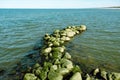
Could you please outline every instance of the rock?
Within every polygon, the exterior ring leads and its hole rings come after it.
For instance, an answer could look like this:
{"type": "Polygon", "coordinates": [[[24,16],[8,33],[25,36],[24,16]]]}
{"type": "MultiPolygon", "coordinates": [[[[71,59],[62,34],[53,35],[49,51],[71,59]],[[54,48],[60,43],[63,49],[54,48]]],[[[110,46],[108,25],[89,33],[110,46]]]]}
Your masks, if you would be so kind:
{"type": "Polygon", "coordinates": [[[59,30],[55,30],[54,33],[59,33],[61,31],[59,30]]]}
{"type": "Polygon", "coordinates": [[[62,57],[62,53],[58,51],[59,52],[53,52],[52,54],[52,58],[56,59],[60,59],[62,57]]]}
{"type": "Polygon", "coordinates": [[[30,73],[26,73],[23,80],[36,80],[37,78],[34,74],[30,73]]]}
{"type": "Polygon", "coordinates": [[[107,72],[105,71],[101,71],[100,73],[101,77],[105,79],[106,80],[107,80],[107,72]]]}
{"type": "Polygon", "coordinates": [[[49,47],[52,47],[53,45],[52,41],[51,43],[50,41],[48,44],[49,47]]]}
{"type": "Polygon", "coordinates": [[[71,55],[67,52],[66,52],[63,58],[70,59],[71,59],[71,55]]]}
{"type": "Polygon", "coordinates": [[[57,70],[58,69],[57,65],[52,65],[50,70],[57,70]]]}
{"type": "Polygon", "coordinates": [[[74,74],[70,79],[71,80],[82,80],[81,74],[78,72],[74,74]]]}
{"type": "Polygon", "coordinates": [[[80,30],[85,31],[87,29],[85,25],[80,25],[80,30]]]}
{"type": "Polygon", "coordinates": [[[46,40],[50,39],[50,35],[49,34],[45,34],[44,39],[46,40]]]}
{"type": "Polygon", "coordinates": [[[35,70],[35,74],[38,75],[40,75],[41,71],[41,69],[39,68],[35,70]]]}
{"type": "Polygon", "coordinates": [[[51,80],[63,80],[63,76],[60,74],[54,71],[50,71],[48,74],[48,79],[51,80]]]}
{"type": "Polygon", "coordinates": [[[47,76],[47,71],[42,70],[39,76],[42,80],[46,80],[47,76]]]}
{"type": "Polygon", "coordinates": [[[72,70],[73,73],[79,72],[82,73],[82,72],[79,66],[77,65],[75,65],[72,70]]]}
{"type": "Polygon", "coordinates": [[[43,54],[44,52],[46,54],[51,52],[52,48],[50,47],[46,48],[43,50],[43,54]]]}
{"type": "Polygon", "coordinates": [[[64,44],[64,41],[62,40],[58,41],[61,43],[59,44],[64,44]]]}
{"type": "Polygon", "coordinates": [[[72,61],[71,61],[67,59],[61,59],[62,68],[67,68],[68,70],[72,70],[73,66],[73,65],[72,61]]]}
{"type": "Polygon", "coordinates": [[[36,68],[40,67],[40,65],[41,64],[37,63],[33,66],[34,69],[38,69],[36,68]]]}
{"type": "Polygon", "coordinates": [[[108,80],[120,80],[120,73],[111,72],[113,73],[109,73],[108,76],[108,80]]]}
{"type": "Polygon", "coordinates": [[[96,76],[96,74],[100,72],[99,68],[96,68],[93,73],[94,76],[96,76]]]}
{"type": "Polygon", "coordinates": [[[60,38],[62,39],[60,40],[64,41],[68,41],[72,40],[68,37],[64,36],[60,38]]]}
{"type": "Polygon", "coordinates": [[[64,52],[65,48],[63,47],[53,47],[52,50],[54,52],[62,52],[60,53],[64,52]]]}
{"type": "Polygon", "coordinates": [[[54,64],[59,65],[60,63],[59,59],[56,59],[54,63],[54,64]]]}
{"type": "Polygon", "coordinates": [[[86,74],[86,79],[84,80],[92,80],[90,76],[88,75],[90,74],[86,74]]]}
{"type": "Polygon", "coordinates": [[[54,36],[50,37],[49,41],[52,42],[54,42],[56,39],[56,37],[52,37],[54,36]]]}
{"type": "Polygon", "coordinates": [[[53,46],[57,47],[60,46],[60,43],[56,41],[54,41],[53,44],[53,46]]]}
{"type": "Polygon", "coordinates": [[[69,32],[66,32],[67,37],[73,37],[76,33],[72,31],[67,31],[69,32]]]}
{"type": "Polygon", "coordinates": [[[60,38],[60,34],[58,33],[54,33],[53,36],[57,38],[60,38]]]}
{"type": "Polygon", "coordinates": [[[69,73],[69,70],[65,68],[61,68],[56,71],[62,75],[65,75],[69,73]]]}

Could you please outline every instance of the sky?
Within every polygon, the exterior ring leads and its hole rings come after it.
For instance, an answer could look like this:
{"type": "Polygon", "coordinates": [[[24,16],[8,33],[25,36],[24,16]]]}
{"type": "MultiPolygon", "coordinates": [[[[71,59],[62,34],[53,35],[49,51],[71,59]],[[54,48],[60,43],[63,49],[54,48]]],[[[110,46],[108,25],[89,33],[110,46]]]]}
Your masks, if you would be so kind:
{"type": "Polygon", "coordinates": [[[92,8],[105,7],[116,6],[120,6],[120,0],[0,0],[0,8],[92,8]]]}

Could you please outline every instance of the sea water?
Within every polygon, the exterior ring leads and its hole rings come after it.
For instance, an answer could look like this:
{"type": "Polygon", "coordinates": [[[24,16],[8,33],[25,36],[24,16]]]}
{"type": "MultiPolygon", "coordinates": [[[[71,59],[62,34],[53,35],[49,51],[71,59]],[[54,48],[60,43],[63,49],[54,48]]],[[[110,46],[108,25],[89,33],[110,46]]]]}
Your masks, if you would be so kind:
{"type": "Polygon", "coordinates": [[[33,49],[36,45],[39,46],[43,46],[40,43],[45,33],[49,33],[50,34],[56,29],[62,29],[68,26],[80,25],[83,24],[87,26],[87,31],[77,36],[68,43],[66,44],[67,48],[67,50],[72,56],[74,62],[87,69],[92,68],[101,67],[106,69],[112,71],[120,72],[120,9],[0,9],[0,69],[3,69],[8,70],[18,63],[23,58],[27,55],[32,54],[34,53],[33,49]]]}

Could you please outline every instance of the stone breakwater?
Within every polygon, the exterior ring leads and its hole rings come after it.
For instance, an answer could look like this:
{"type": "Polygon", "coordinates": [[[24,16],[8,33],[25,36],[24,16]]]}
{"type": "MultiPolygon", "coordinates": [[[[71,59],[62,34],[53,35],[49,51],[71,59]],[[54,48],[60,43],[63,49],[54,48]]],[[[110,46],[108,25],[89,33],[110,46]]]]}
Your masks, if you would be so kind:
{"type": "Polygon", "coordinates": [[[79,34],[87,29],[85,25],[80,25],[82,26],[70,26],[62,30],[56,30],[52,33],[54,34],[45,34],[44,39],[44,44],[41,51],[40,50],[41,55],[40,53],[42,60],[41,58],[42,63],[36,63],[31,69],[27,70],[26,74],[24,75],[23,80],[120,80],[120,73],[110,72],[109,73],[103,70],[101,70],[98,68],[94,70],[89,74],[86,73],[84,76],[79,66],[75,64],[71,61],[71,55],[66,51],[66,47],[64,45],[65,43],[70,41],[75,35],[79,34]]]}

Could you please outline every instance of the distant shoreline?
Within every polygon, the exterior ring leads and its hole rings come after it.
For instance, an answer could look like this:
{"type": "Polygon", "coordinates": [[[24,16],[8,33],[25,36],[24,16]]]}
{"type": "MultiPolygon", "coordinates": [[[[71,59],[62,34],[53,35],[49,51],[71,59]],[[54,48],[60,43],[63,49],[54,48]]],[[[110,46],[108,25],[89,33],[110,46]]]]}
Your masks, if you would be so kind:
{"type": "Polygon", "coordinates": [[[113,6],[111,7],[103,7],[106,8],[120,8],[120,6],[113,6]]]}

